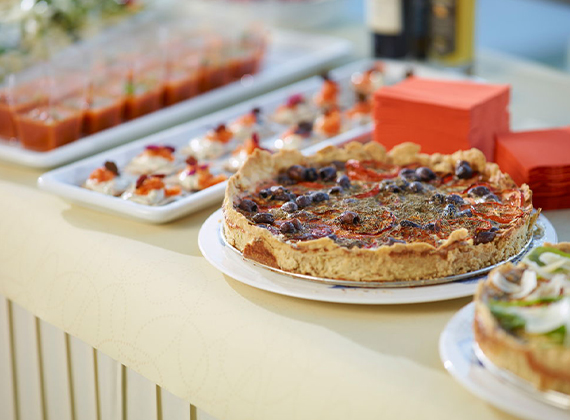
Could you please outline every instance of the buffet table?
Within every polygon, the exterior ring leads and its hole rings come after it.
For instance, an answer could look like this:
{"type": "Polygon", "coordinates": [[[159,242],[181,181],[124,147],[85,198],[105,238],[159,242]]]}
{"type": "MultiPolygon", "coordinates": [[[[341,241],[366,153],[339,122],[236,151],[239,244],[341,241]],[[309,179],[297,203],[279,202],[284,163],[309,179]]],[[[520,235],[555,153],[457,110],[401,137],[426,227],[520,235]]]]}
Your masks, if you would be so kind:
{"type": "MultiPolygon", "coordinates": [[[[254,289],[221,274],[202,257],[196,240],[201,225],[217,206],[169,224],[156,227],[78,207],[38,190],[35,185],[40,172],[1,163],[0,168],[0,294],[5,297],[0,306],[11,323],[27,323],[32,332],[26,337],[9,325],[0,326],[0,344],[7,337],[11,351],[21,359],[14,362],[4,348],[0,353],[0,386],[16,385],[11,400],[0,402],[9,419],[17,410],[20,418],[108,418],[159,419],[195,418],[241,419],[419,419],[506,419],[511,418],[460,387],[444,369],[438,354],[438,337],[451,316],[469,302],[470,298],[426,304],[379,306],[328,304],[285,297],[254,289]],[[61,361],[63,384],[69,395],[63,399],[44,387],[47,376],[59,373],[41,369],[53,360],[44,354],[61,345],[69,359],[61,361]],[[95,373],[95,403],[90,402],[84,389],[74,389],[83,373],[73,368],[83,349],[92,348],[95,373]],[[101,391],[102,376],[116,372],[119,381],[101,391]],[[39,379],[28,373],[34,368],[21,360],[27,356],[39,366],[39,379]],[[61,332],[61,343],[46,336],[53,325],[61,332]],[[8,380],[10,371],[20,373],[29,379],[8,380]],[[106,363],[118,363],[104,374],[101,367],[106,363]],[[33,398],[40,398],[40,408],[32,408],[33,398]],[[92,404],[98,416],[86,413],[92,404]],[[35,342],[37,353],[26,345],[35,342]]],[[[492,82],[513,84],[513,124],[516,129],[570,124],[570,76],[493,53],[480,53],[477,74],[492,82]]],[[[544,212],[556,228],[560,241],[570,241],[570,210],[544,212]]]]}

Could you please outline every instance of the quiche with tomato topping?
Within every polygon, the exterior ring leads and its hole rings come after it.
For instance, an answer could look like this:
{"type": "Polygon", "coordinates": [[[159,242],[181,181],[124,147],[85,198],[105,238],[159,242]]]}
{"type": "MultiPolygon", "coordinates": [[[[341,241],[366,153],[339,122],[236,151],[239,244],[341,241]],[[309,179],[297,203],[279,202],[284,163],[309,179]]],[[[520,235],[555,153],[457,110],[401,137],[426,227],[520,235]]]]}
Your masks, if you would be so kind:
{"type": "Polygon", "coordinates": [[[530,189],[525,185],[519,187],[493,163],[488,163],[482,153],[475,149],[457,152],[451,155],[421,155],[419,145],[408,143],[397,146],[388,153],[379,143],[354,143],[341,147],[328,147],[307,158],[297,151],[285,150],[273,155],[257,150],[239,171],[229,180],[224,201],[224,232],[226,240],[247,258],[288,272],[324,278],[354,281],[398,281],[430,279],[474,271],[504,260],[519,253],[530,239],[537,213],[533,213],[530,189]]]}
{"type": "Polygon", "coordinates": [[[520,265],[506,264],[492,271],[485,282],[480,283],[475,299],[474,333],[477,344],[486,357],[496,366],[508,370],[532,384],[539,390],[551,390],[570,395],[570,243],[561,243],[556,245],[546,244],[535,249],[525,257],[520,265]]]}

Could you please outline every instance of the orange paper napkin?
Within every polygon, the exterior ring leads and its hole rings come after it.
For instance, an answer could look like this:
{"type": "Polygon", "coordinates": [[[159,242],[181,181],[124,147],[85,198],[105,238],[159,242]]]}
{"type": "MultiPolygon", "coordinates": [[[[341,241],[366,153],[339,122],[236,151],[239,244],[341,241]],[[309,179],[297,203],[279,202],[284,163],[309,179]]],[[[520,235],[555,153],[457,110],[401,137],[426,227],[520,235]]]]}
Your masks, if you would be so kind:
{"type": "Polygon", "coordinates": [[[374,116],[375,124],[374,139],[389,148],[403,142],[414,142],[420,144],[424,153],[452,153],[458,150],[475,147],[483,151],[490,161],[494,156],[494,139],[497,134],[509,131],[509,114],[508,109],[510,90],[509,85],[495,85],[469,82],[434,80],[411,77],[396,85],[379,89],[374,96],[374,116]]]}
{"type": "Polygon", "coordinates": [[[495,153],[496,161],[504,172],[508,172],[518,184],[527,183],[533,192],[533,201],[536,207],[540,207],[544,209],[570,208],[570,127],[563,128],[502,134],[497,136],[495,153]]]}

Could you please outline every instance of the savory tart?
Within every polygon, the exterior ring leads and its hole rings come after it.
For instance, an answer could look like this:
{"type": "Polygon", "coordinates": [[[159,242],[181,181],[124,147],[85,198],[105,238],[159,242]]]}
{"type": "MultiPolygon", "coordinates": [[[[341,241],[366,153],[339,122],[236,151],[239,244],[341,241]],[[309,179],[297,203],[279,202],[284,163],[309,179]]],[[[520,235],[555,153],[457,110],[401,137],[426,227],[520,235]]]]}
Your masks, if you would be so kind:
{"type": "Polygon", "coordinates": [[[476,342],[486,357],[499,367],[508,370],[529,382],[542,391],[551,390],[570,395],[570,243],[561,243],[556,245],[546,244],[533,250],[519,265],[506,264],[492,271],[486,280],[480,284],[475,297],[475,312],[474,329],[476,342]]]}
{"type": "Polygon", "coordinates": [[[333,279],[357,281],[394,281],[429,279],[469,272],[489,266],[517,254],[530,239],[537,213],[533,214],[530,189],[525,185],[519,187],[493,163],[487,163],[483,154],[475,149],[457,152],[452,155],[422,155],[417,144],[405,143],[388,152],[378,143],[361,144],[354,142],[342,147],[327,147],[309,158],[296,151],[282,151],[273,155],[257,150],[239,171],[229,179],[224,202],[224,233],[227,241],[247,258],[288,272],[333,279]]]}

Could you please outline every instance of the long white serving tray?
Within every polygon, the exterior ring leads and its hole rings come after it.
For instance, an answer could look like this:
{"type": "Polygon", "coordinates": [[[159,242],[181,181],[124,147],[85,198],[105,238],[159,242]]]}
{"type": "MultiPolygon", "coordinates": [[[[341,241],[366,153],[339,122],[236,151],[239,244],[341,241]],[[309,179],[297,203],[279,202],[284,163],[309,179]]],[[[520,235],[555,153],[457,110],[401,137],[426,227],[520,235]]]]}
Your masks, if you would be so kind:
{"type": "MultiPolygon", "coordinates": [[[[38,180],[39,187],[85,207],[94,209],[152,223],[165,223],[222,201],[226,183],[224,182],[198,192],[190,194],[168,204],[160,206],[147,206],[91,191],[81,187],[92,171],[108,160],[114,161],[119,167],[124,167],[132,158],[143,150],[146,145],[159,144],[171,145],[179,149],[188,143],[190,139],[202,135],[209,129],[221,123],[227,123],[257,107],[261,107],[265,112],[273,110],[293,94],[303,93],[308,99],[322,86],[322,80],[318,75],[276,91],[242,103],[182,125],[158,133],[139,140],[45,173],[38,180]]],[[[335,137],[317,142],[308,143],[307,147],[301,150],[306,154],[311,154],[328,145],[339,145],[355,139],[366,137],[372,131],[372,124],[368,123],[348,130],[335,137]]],[[[338,68],[330,72],[331,78],[345,84],[354,72],[365,70],[371,65],[371,60],[362,60],[338,68]]],[[[392,83],[402,78],[408,68],[407,64],[399,62],[387,62],[386,83],[392,83]]],[[[454,74],[450,75],[425,67],[417,66],[413,69],[418,76],[436,78],[459,78],[454,74]]],[[[274,139],[269,139],[261,144],[269,148],[274,139]]]]}
{"type": "Polygon", "coordinates": [[[271,37],[271,43],[261,71],[254,76],[246,76],[241,80],[213,90],[182,102],[101,132],[47,152],[38,152],[24,149],[18,143],[0,139],[0,160],[16,163],[20,165],[38,168],[52,168],[93,154],[192,119],[291,82],[315,73],[337,63],[351,52],[352,46],[348,41],[338,38],[287,31],[275,31],[271,37]]]}

